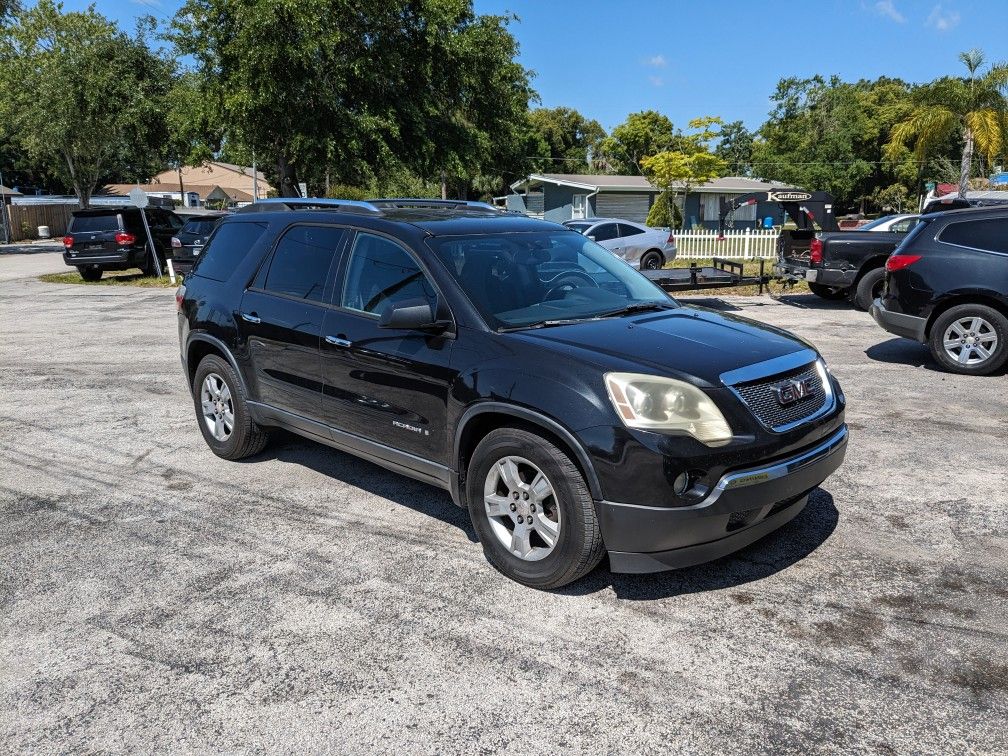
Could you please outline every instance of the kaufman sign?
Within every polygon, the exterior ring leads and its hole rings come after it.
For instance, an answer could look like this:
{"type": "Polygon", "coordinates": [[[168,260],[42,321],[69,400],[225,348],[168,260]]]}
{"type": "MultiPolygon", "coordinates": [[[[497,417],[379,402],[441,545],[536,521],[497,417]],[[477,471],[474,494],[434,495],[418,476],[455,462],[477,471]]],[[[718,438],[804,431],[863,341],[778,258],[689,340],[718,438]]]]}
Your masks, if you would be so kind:
{"type": "Polygon", "coordinates": [[[768,201],[775,202],[793,202],[810,200],[812,197],[811,193],[796,191],[781,191],[777,192],[770,192],[768,196],[768,201]]]}

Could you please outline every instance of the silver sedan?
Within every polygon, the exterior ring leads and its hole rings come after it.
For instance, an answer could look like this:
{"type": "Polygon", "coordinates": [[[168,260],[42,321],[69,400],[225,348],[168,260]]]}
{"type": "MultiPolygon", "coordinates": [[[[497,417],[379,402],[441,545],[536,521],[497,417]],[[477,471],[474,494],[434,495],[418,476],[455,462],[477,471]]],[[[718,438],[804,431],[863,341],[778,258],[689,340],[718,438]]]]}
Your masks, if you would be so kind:
{"type": "Polygon", "coordinates": [[[670,232],[654,229],[639,223],[619,219],[605,218],[589,218],[589,219],[565,221],[563,225],[588,237],[634,267],[643,270],[657,270],[675,258],[677,250],[673,236],[670,232]]]}

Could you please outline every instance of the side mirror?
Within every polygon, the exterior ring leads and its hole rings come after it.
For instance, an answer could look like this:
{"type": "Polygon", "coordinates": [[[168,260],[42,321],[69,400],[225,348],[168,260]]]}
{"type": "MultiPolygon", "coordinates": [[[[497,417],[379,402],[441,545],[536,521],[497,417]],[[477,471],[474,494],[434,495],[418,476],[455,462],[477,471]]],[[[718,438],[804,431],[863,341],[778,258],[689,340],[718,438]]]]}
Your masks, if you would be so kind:
{"type": "Polygon", "coordinates": [[[596,241],[596,237],[593,235],[588,235],[587,238],[591,241],[595,242],[596,241]]]}
{"type": "Polygon", "coordinates": [[[407,330],[422,330],[440,332],[450,327],[450,321],[437,319],[433,310],[429,303],[422,299],[413,299],[404,301],[385,310],[379,318],[379,327],[383,328],[407,330]]]}

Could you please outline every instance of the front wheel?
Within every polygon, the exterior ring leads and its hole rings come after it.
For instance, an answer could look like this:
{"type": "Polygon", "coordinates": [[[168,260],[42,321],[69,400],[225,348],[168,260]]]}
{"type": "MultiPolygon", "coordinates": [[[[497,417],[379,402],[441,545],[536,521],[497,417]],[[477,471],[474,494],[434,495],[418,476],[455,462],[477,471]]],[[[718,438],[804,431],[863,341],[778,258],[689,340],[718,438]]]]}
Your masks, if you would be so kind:
{"type": "Polygon", "coordinates": [[[664,259],[661,253],[656,250],[649,250],[641,257],[640,264],[640,270],[660,270],[664,265],[664,259]]]}
{"type": "Polygon", "coordinates": [[[983,305],[966,304],[953,307],[938,317],[931,328],[929,339],[929,348],[936,362],[948,371],[971,375],[988,375],[1000,369],[1008,360],[1008,319],[1001,312],[983,305]]]}
{"type": "Polygon", "coordinates": [[[553,589],[573,582],[594,569],[604,555],[604,548],[592,498],[581,473],[566,454],[544,438],[523,430],[506,428],[492,431],[477,446],[468,467],[466,493],[469,513],[489,564],[514,580],[537,589],[553,589]]]}
{"type": "Polygon", "coordinates": [[[826,300],[833,301],[839,301],[845,299],[849,296],[849,289],[832,287],[821,284],[809,282],[808,286],[811,292],[815,295],[826,300]]]}

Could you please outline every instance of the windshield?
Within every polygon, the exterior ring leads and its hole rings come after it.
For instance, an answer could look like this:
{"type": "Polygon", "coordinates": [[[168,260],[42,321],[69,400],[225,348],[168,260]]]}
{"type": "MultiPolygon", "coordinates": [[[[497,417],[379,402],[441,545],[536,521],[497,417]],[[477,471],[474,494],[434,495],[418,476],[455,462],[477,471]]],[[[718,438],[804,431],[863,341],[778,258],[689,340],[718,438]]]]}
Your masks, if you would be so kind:
{"type": "Polygon", "coordinates": [[[588,223],[567,223],[563,224],[568,228],[573,230],[579,233],[583,234],[594,224],[588,223]]]}
{"type": "Polygon", "coordinates": [[[660,288],[605,249],[573,230],[431,238],[427,242],[492,328],[505,329],[583,320],[619,314],[625,310],[676,307],[677,303],[660,288]]]}
{"type": "Polygon", "coordinates": [[[862,231],[871,230],[888,222],[896,218],[896,215],[887,215],[879,218],[866,224],[861,226],[856,229],[862,231]]]}
{"type": "Polygon", "coordinates": [[[192,234],[200,236],[208,235],[214,230],[220,219],[216,218],[210,219],[188,220],[182,230],[183,233],[192,234]]]}

